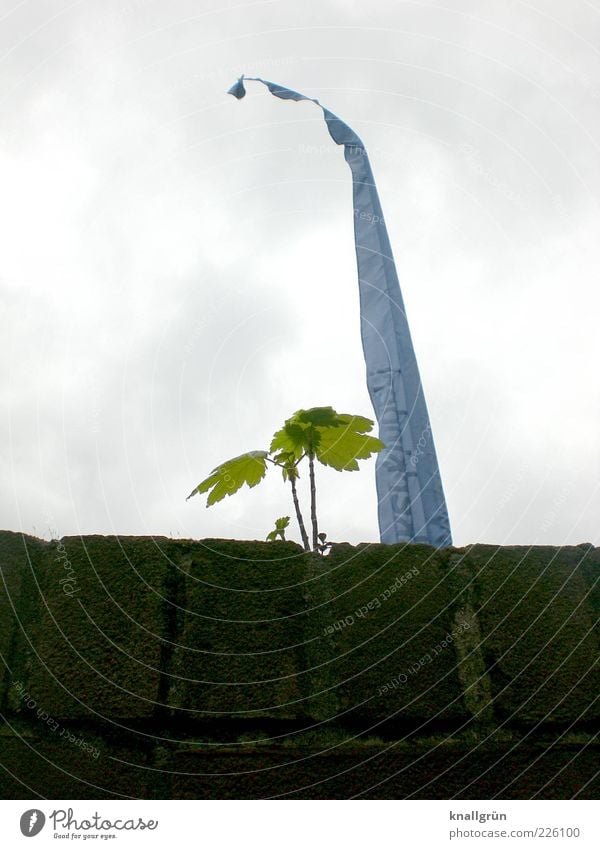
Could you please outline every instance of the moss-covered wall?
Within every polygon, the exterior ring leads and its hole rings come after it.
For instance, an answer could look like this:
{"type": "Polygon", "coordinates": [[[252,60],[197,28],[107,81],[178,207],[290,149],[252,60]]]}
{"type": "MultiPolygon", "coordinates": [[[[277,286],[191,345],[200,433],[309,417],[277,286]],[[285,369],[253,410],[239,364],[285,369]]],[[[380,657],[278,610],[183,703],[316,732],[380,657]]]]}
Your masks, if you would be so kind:
{"type": "Polygon", "coordinates": [[[421,545],[336,545],[324,559],[306,555],[296,544],[127,537],[72,537],[50,543],[12,532],[0,532],[0,653],[4,664],[1,681],[0,792],[6,797],[268,797],[286,795],[294,797],[465,798],[594,795],[600,715],[598,648],[600,551],[591,547],[499,547],[479,545],[440,551],[421,545]]]}

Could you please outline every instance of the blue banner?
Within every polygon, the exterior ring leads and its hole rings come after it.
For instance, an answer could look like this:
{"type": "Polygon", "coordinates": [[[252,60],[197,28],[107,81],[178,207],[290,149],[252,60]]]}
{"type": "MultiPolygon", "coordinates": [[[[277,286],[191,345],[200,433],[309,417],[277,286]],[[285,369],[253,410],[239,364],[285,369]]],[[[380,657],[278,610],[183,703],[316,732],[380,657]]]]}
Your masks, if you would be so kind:
{"type": "Polygon", "coordinates": [[[366,365],[367,385],[379,427],[379,437],[387,447],[377,456],[376,475],[380,537],[382,543],[422,542],[441,548],[452,544],[449,520],[427,408],[389,239],[370,163],[363,143],[353,130],[316,100],[274,83],[255,77],[242,77],[227,91],[239,99],[245,96],[244,80],[255,80],[264,84],[273,95],[283,99],[310,100],[322,109],[330,135],[338,145],[343,145],[345,158],[352,172],[353,184],[355,245],[358,270],[362,342],[366,365]]]}

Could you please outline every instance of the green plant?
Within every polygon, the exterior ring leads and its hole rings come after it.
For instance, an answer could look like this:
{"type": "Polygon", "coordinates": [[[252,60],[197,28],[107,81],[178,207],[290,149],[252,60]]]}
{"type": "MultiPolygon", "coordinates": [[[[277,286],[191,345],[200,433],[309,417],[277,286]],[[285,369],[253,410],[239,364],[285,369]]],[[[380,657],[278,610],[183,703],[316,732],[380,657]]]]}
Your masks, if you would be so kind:
{"type": "Polygon", "coordinates": [[[284,516],[286,517],[281,517],[275,520],[275,528],[267,535],[266,540],[271,542],[275,541],[279,538],[281,541],[285,541],[285,529],[289,526],[290,516],[284,516]]]}
{"type": "MultiPolygon", "coordinates": [[[[299,410],[284,423],[283,427],[274,434],[268,451],[252,451],[226,461],[219,466],[190,493],[188,499],[198,493],[208,492],[207,507],[238,491],[244,484],[252,488],[262,481],[269,463],[280,468],[284,481],[290,483],[292,498],[304,549],[322,554],[331,544],[325,542],[326,536],[319,536],[317,512],[315,461],[340,471],[354,471],[359,469],[358,459],[367,459],[385,447],[381,440],[369,435],[375,422],[361,416],[337,413],[332,407],[315,407],[307,410],[299,410]],[[296,483],[299,477],[298,466],[306,458],[308,462],[310,487],[310,509],[312,536],[312,547],[309,540],[300,507],[296,483]]],[[[272,534],[279,530],[277,526],[272,534]]]]}
{"type": "Polygon", "coordinates": [[[318,534],[318,538],[319,542],[318,547],[319,552],[322,554],[332,546],[332,543],[327,541],[327,534],[323,532],[318,534]]]}

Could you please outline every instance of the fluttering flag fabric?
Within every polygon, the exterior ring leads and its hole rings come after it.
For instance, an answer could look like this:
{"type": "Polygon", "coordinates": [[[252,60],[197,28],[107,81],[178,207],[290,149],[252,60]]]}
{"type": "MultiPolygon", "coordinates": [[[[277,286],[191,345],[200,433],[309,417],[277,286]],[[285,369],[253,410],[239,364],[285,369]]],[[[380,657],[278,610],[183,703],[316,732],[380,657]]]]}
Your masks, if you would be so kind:
{"type": "Polygon", "coordinates": [[[422,542],[441,548],[452,544],[448,513],[426,404],[392,251],[370,163],[363,142],[352,129],[315,99],[261,78],[241,76],[228,92],[240,100],[245,96],[244,80],[254,80],[264,84],[274,96],[284,99],[312,101],[322,109],[329,133],[336,143],[344,146],[344,155],[352,173],[353,185],[355,246],[358,270],[362,343],[366,365],[367,385],[379,427],[379,437],[387,447],[379,453],[376,464],[376,479],[380,536],[382,543],[422,542]]]}

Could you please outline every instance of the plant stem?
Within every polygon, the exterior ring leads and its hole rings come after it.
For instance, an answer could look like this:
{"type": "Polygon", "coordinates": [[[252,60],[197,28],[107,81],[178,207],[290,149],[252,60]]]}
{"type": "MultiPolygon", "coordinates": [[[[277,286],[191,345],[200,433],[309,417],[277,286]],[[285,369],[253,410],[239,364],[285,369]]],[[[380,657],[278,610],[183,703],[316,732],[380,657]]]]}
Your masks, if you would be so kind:
{"type": "Polygon", "coordinates": [[[291,486],[294,505],[304,548],[306,551],[310,551],[310,546],[308,536],[305,527],[299,504],[296,485],[296,480],[294,474],[289,477],[291,486]]]}
{"type": "Polygon", "coordinates": [[[316,489],[314,467],[314,455],[312,451],[308,452],[309,466],[310,484],[311,506],[312,538],[314,552],[318,552],[319,548],[318,529],[316,507],[316,489]]]}

